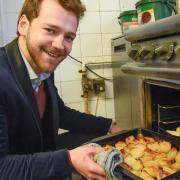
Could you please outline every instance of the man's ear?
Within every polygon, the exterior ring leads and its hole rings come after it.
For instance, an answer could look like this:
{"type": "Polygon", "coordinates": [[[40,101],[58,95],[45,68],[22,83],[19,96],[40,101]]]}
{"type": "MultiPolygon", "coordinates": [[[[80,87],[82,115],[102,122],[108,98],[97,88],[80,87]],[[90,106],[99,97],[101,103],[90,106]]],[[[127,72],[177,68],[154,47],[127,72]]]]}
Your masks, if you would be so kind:
{"type": "Polygon", "coordinates": [[[22,36],[26,36],[29,26],[29,24],[30,24],[28,19],[27,19],[26,15],[22,15],[19,20],[17,27],[17,29],[20,35],[22,36]]]}

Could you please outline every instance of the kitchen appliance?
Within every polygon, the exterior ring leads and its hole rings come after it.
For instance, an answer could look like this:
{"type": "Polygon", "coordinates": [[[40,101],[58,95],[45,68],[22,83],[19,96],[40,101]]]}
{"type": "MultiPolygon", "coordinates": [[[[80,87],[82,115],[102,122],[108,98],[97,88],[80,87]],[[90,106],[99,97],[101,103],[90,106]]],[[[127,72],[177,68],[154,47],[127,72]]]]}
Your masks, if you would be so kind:
{"type": "Polygon", "coordinates": [[[131,43],[127,41],[124,37],[125,36],[120,36],[113,38],[111,41],[112,63],[117,65],[112,69],[113,71],[113,76],[114,80],[113,82],[114,96],[115,118],[116,122],[124,129],[128,129],[138,127],[140,126],[140,108],[138,84],[138,78],[131,75],[126,74],[121,71],[121,66],[131,61],[127,54],[128,50],[131,46],[131,43]]]}
{"type": "Polygon", "coordinates": [[[132,30],[128,30],[125,34],[125,37],[127,41],[131,42],[131,46],[128,50],[128,54],[132,61],[125,64],[120,68],[124,73],[133,75],[139,78],[139,81],[141,88],[139,88],[141,96],[140,95],[141,123],[141,127],[148,128],[160,132],[164,132],[169,129],[173,130],[180,125],[180,14],[159,20],[155,22],[142,25],[137,27],[132,30]]]}

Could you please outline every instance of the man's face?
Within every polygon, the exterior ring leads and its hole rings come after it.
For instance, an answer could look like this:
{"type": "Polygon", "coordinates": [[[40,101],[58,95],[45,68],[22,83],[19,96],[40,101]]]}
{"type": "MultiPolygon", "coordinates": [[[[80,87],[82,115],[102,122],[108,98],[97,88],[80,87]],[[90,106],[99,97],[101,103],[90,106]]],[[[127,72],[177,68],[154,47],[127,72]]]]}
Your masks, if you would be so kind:
{"type": "Polygon", "coordinates": [[[60,62],[64,60],[70,52],[72,48],[72,44],[75,37],[78,24],[77,17],[73,13],[66,10],[62,7],[54,0],[44,0],[41,5],[39,16],[33,20],[30,24],[25,15],[22,16],[18,25],[18,29],[20,34],[19,42],[20,48],[23,53],[37,74],[44,72],[50,73],[53,72],[60,62]]]}

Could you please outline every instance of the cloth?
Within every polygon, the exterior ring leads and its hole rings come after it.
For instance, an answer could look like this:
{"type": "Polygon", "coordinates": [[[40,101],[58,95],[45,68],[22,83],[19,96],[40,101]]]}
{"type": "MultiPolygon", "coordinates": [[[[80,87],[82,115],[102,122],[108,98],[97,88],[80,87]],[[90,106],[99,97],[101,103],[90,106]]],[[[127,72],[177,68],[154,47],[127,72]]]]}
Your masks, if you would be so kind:
{"type": "MultiPolygon", "coordinates": [[[[104,169],[107,177],[105,178],[108,180],[121,180],[123,179],[120,173],[117,168],[119,164],[123,162],[124,160],[122,153],[117,149],[115,148],[101,152],[96,155],[95,155],[94,159],[97,163],[98,164],[104,169]]],[[[98,144],[94,143],[90,143],[89,146],[98,147],[102,147],[98,144]]]]}
{"type": "Polygon", "coordinates": [[[40,119],[33,88],[26,67],[24,63],[17,44],[17,38],[14,41],[4,47],[0,48],[0,80],[1,84],[0,93],[0,179],[5,180],[14,180],[15,176],[19,180],[57,180],[67,180],[72,179],[72,169],[68,158],[67,149],[63,149],[54,151],[57,145],[58,132],[59,128],[67,129],[73,132],[81,132],[105,134],[107,133],[112,120],[101,117],[96,117],[75,111],[64,105],[64,103],[59,96],[53,80],[53,74],[47,79],[44,82],[46,97],[46,108],[44,114],[43,119],[40,119]]]}

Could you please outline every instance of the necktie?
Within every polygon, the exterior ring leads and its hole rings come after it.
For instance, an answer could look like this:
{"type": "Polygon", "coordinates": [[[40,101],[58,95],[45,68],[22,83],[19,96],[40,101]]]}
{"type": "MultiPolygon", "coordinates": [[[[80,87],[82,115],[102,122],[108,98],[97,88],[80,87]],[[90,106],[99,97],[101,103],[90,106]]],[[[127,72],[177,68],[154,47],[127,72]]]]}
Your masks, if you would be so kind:
{"type": "Polygon", "coordinates": [[[44,83],[42,80],[40,87],[39,85],[39,90],[36,92],[35,90],[34,92],[36,100],[36,102],[37,104],[40,117],[41,118],[42,118],[45,110],[46,102],[46,96],[44,88],[44,83]]]}

